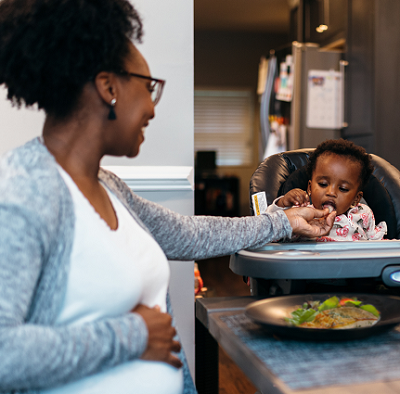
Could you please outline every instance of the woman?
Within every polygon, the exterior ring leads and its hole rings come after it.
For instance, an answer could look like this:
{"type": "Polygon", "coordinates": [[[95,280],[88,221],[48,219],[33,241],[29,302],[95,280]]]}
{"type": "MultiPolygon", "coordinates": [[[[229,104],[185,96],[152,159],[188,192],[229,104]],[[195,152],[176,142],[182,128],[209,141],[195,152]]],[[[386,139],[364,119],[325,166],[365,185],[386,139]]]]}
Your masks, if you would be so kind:
{"type": "Polygon", "coordinates": [[[0,392],[80,393],[191,393],[195,390],[169,314],[166,298],[169,276],[167,259],[191,260],[230,254],[240,249],[259,246],[272,239],[290,237],[293,232],[306,236],[323,236],[333,225],[333,216],[311,208],[301,208],[250,218],[184,217],[138,197],[114,175],[99,168],[103,155],[136,157],[143,139],[143,131],[155,114],[154,107],[160,97],[163,81],[152,79],[147,63],[130,40],[141,41],[142,24],[134,8],[125,0],[1,0],[0,5],[0,84],[6,84],[9,99],[18,104],[37,105],[47,113],[42,138],[35,139],[5,155],[0,164],[0,350],[0,392]]]}

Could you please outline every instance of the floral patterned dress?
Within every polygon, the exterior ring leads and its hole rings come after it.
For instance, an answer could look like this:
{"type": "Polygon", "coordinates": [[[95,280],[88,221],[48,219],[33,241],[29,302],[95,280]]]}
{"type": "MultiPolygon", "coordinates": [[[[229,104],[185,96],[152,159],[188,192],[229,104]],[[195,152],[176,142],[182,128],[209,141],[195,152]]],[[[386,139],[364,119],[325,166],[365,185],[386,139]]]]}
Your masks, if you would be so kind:
{"type": "Polygon", "coordinates": [[[347,213],[336,216],[334,224],[329,234],[325,236],[317,238],[316,241],[320,242],[343,241],[374,240],[381,240],[387,232],[387,227],[386,222],[383,221],[376,225],[374,215],[371,209],[365,204],[360,203],[357,205],[349,209],[347,213]]]}

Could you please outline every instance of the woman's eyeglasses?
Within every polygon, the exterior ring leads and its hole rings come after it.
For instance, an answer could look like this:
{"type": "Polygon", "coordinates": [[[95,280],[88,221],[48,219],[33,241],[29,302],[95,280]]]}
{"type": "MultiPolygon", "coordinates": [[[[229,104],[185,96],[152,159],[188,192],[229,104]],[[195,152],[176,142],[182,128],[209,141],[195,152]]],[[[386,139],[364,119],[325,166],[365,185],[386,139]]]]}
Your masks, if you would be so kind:
{"type": "Polygon", "coordinates": [[[125,71],[121,71],[119,74],[127,76],[137,77],[140,78],[150,80],[150,86],[151,98],[155,106],[158,103],[161,97],[163,89],[164,86],[166,81],[161,79],[151,78],[153,77],[145,76],[140,74],[132,73],[125,71]]]}

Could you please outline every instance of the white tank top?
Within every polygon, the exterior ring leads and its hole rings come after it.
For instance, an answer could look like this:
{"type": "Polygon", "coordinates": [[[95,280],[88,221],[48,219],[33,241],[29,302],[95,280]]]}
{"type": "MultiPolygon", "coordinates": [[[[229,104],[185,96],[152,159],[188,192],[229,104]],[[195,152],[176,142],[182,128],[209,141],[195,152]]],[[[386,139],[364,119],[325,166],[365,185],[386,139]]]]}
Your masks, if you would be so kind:
{"type": "MultiPolygon", "coordinates": [[[[162,311],[166,312],[166,296],[170,272],[169,265],[165,255],[157,243],[133,218],[125,207],[110,191],[106,189],[118,219],[118,230],[111,230],[90,204],[67,173],[59,166],[60,172],[70,190],[74,204],[75,216],[75,232],[65,299],[56,321],[56,325],[75,325],[98,319],[118,316],[127,313],[140,303],[152,307],[159,304],[162,311]]],[[[106,371],[68,384],[58,388],[42,391],[43,394],[103,394],[107,393],[178,394],[183,391],[183,378],[182,371],[161,362],[134,360],[106,371]]]]}

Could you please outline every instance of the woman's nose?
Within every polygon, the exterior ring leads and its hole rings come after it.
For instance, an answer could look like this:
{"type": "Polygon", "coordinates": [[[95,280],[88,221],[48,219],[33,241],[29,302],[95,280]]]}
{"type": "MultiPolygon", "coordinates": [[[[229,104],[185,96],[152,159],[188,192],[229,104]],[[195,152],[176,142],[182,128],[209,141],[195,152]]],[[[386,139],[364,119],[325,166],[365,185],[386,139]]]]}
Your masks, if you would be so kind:
{"type": "Polygon", "coordinates": [[[155,116],[155,106],[153,103],[152,109],[150,113],[150,115],[149,120],[154,118],[155,116]]]}

